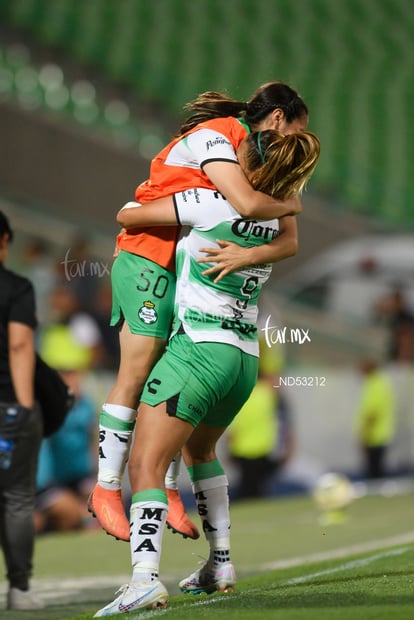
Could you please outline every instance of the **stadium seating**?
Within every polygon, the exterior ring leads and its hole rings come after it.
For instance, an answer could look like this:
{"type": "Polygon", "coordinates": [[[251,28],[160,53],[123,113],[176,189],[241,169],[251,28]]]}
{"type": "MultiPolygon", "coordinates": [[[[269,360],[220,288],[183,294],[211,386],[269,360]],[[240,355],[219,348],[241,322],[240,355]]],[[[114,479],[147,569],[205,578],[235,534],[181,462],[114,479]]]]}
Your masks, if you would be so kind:
{"type": "MultiPolygon", "coordinates": [[[[248,98],[260,83],[279,78],[298,88],[311,109],[310,126],[322,139],[322,156],[312,186],[333,197],[333,202],[350,206],[358,212],[381,218],[386,222],[412,227],[414,222],[411,198],[414,193],[413,156],[413,127],[408,113],[413,89],[414,14],[410,0],[350,0],[344,2],[328,0],[308,0],[299,4],[286,0],[132,0],[86,0],[1,0],[0,17],[3,24],[31,35],[38,42],[62,51],[75,60],[102,72],[107,78],[128,86],[140,99],[163,103],[177,114],[185,102],[207,89],[226,90],[237,98],[248,98]]],[[[107,122],[98,103],[84,87],[80,118],[94,118],[98,126],[106,127],[107,122]]],[[[44,94],[30,73],[26,73],[27,82],[34,83],[24,97],[44,100],[44,94]]],[[[10,79],[9,67],[2,62],[0,77],[0,89],[6,89],[10,79]]],[[[118,105],[120,118],[125,118],[125,109],[118,105]]],[[[146,129],[135,122],[137,134],[146,129]]]]}
{"type": "Polygon", "coordinates": [[[161,123],[154,122],[150,125],[132,114],[129,106],[124,100],[117,98],[100,97],[93,80],[69,78],[60,65],[54,62],[39,63],[32,59],[29,48],[23,43],[0,44],[0,101],[14,99],[25,109],[34,111],[40,109],[67,121],[71,120],[85,127],[105,133],[109,139],[137,147],[145,159],[150,159],[158,151],[168,138],[167,132],[161,123]],[[149,149],[148,144],[153,145],[149,149]]]}

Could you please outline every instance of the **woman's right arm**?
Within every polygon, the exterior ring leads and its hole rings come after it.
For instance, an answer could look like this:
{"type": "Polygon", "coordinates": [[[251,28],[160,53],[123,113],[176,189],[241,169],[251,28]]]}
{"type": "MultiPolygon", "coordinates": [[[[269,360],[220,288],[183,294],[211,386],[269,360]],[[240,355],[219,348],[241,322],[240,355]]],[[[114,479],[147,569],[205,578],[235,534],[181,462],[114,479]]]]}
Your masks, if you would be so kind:
{"type": "Polygon", "coordinates": [[[280,218],[287,215],[296,215],[301,213],[302,209],[302,205],[299,196],[293,197],[285,201],[275,199],[270,196],[259,191],[254,190],[239,165],[232,162],[218,161],[212,161],[207,163],[203,166],[203,170],[218,190],[243,217],[249,218],[253,217],[267,219],[280,218]]]}
{"type": "Polygon", "coordinates": [[[34,290],[32,285],[27,279],[18,279],[16,285],[9,309],[9,317],[7,329],[8,333],[8,352],[10,373],[13,387],[18,403],[24,407],[32,408],[34,404],[34,382],[35,360],[35,329],[37,324],[35,312],[35,305],[34,290]]]}
{"type": "Polygon", "coordinates": [[[35,360],[34,331],[31,327],[22,323],[11,321],[8,325],[9,357],[9,363],[11,378],[17,401],[21,405],[28,408],[32,408],[34,404],[34,378],[35,360]]]}
{"type": "Polygon", "coordinates": [[[116,219],[119,225],[125,229],[144,226],[177,225],[177,216],[174,207],[174,203],[172,195],[167,197],[161,198],[142,205],[135,202],[130,202],[123,206],[118,213],[116,219]]]}

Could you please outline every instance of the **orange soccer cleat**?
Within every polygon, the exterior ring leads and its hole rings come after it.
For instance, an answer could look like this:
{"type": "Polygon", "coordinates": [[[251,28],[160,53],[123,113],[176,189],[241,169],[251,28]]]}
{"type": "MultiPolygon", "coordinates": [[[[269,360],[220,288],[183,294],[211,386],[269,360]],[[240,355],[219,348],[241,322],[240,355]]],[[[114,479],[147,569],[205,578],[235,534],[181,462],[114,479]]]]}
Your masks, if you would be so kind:
{"type": "Polygon", "coordinates": [[[179,494],[178,490],[166,489],[169,509],[168,508],[167,523],[167,527],[175,533],[177,533],[183,536],[183,538],[190,538],[195,540],[199,538],[200,534],[195,524],[190,519],[186,513],[185,509],[179,494]]]}
{"type": "Polygon", "coordinates": [[[88,501],[88,509],[98,520],[103,529],[109,534],[113,536],[117,539],[129,542],[130,538],[130,525],[126,515],[121,493],[121,489],[109,490],[104,488],[97,484],[91,494],[88,501]]]}

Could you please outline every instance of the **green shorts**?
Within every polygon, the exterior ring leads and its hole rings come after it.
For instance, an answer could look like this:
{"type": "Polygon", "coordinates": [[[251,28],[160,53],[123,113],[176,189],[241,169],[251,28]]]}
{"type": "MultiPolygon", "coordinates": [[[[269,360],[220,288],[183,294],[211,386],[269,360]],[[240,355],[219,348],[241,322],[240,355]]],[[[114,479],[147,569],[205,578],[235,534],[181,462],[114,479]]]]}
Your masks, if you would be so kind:
{"type": "Polygon", "coordinates": [[[174,274],[150,260],[122,250],[113,263],[111,274],[112,290],[112,307],[111,326],[121,325],[124,319],[127,323],[131,333],[157,337],[165,339],[170,335],[174,307],[175,285],[176,279],[174,274]]]}
{"type": "Polygon", "coordinates": [[[257,380],[258,358],[243,352],[233,345],[207,342],[195,343],[185,334],[178,334],[171,339],[165,352],[155,366],[146,382],[141,398],[142,402],[154,406],[166,401],[168,414],[188,422],[195,427],[201,422],[209,426],[227,427],[248,398],[257,380]]]}

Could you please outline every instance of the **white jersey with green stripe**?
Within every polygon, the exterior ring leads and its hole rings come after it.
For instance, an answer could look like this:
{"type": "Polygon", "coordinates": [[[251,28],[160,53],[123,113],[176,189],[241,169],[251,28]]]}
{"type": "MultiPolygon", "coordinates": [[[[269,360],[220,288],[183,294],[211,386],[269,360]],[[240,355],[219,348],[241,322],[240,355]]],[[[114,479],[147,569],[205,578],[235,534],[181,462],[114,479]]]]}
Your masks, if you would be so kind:
{"type": "Polygon", "coordinates": [[[218,191],[199,188],[181,192],[174,195],[174,202],[178,221],[183,227],[177,247],[176,263],[177,269],[177,283],[175,303],[175,314],[173,334],[181,327],[194,342],[215,342],[226,343],[236,346],[247,353],[258,356],[257,318],[258,314],[257,303],[262,286],[269,278],[272,267],[269,263],[251,266],[226,276],[216,284],[212,276],[203,276],[202,272],[209,267],[210,263],[198,263],[197,259],[206,256],[199,248],[217,247],[217,240],[231,241],[245,248],[268,243],[278,235],[278,220],[260,220],[243,218],[218,191]]]}

